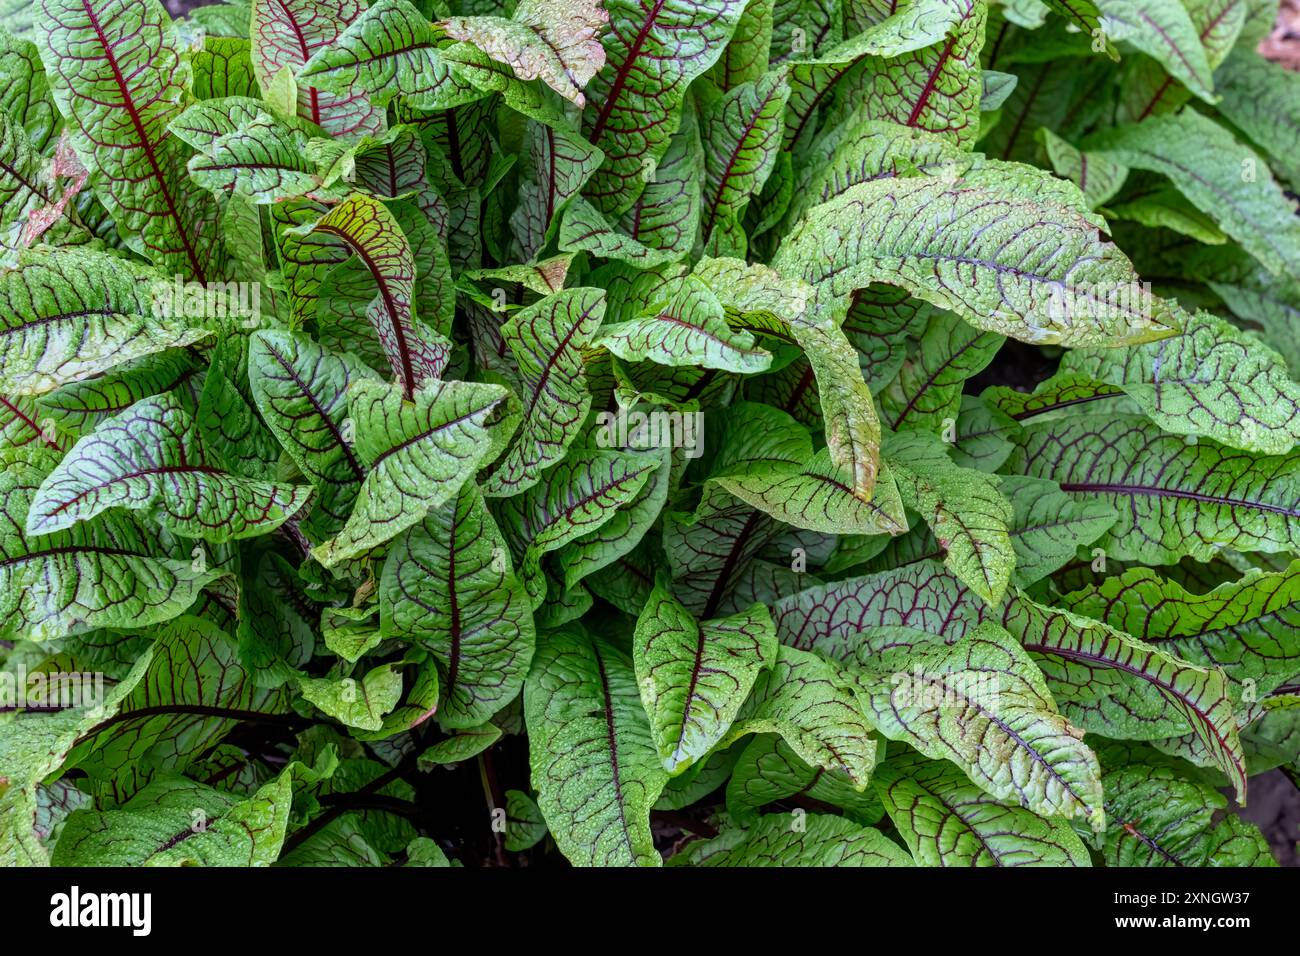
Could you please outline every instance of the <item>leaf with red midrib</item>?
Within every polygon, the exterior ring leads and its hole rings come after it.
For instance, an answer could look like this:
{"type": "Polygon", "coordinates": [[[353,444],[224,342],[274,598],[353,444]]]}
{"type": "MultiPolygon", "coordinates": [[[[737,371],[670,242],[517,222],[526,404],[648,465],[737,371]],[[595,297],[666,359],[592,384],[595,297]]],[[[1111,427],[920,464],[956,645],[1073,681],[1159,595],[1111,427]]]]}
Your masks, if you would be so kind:
{"type": "MultiPolygon", "coordinates": [[[[358,0],[258,0],[253,5],[251,57],[255,74],[263,91],[269,90],[278,74],[288,66],[295,74],[318,49],[329,46],[366,7],[358,0]]],[[[362,93],[340,93],[324,91],[304,84],[298,88],[298,115],[337,135],[356,135],[381,132],[386,125],[383,111],[373,106],[362,93]]]]}
{"type": "Polygon", "coordinates": [[[39,29],[40,48],[53,95],[73,131],[73,143],[88,167],[96,171],[96,193],[112,213],[125,242],[159,264],[201,281],[221,278],[226,272],[226,256],[218,227],[216,199],[186,177],[187,147],[167,132],[168,122],[180,112],[187,94],[188,70],[181,59],[176,32],[160,4],[149,0],[42,0],[45,15],[39,29]]]}
{"type": "Polygon", "coordinates": [[[654,163],[661,158],[675,126],[669,120],[677,111],[689,83],[715,63],[736,26],[745,4],[738,0],[606,0],[610,22],[605,41],[607,63],[587,87],[590,119],[586,126],[590,140],[606,153],[606,163],[595,175],[587,193],[594,204],[605,214],[618,214],[628,208],[645,186],[654,163]]]}
{"type": "Polygon", "coordinates": [[[312,232],[337,237],[358,255],[374,279],[378,294],[366,311],[393,369],[408,399],[426,382],[438,378],[446,361],[445,348],[418,329],[413,321],[412,298],[415,282],[415,265],[409,242],[393,214],[379,201],[368,195],[357,193],[333,208],[312,228],[312,232]]]}

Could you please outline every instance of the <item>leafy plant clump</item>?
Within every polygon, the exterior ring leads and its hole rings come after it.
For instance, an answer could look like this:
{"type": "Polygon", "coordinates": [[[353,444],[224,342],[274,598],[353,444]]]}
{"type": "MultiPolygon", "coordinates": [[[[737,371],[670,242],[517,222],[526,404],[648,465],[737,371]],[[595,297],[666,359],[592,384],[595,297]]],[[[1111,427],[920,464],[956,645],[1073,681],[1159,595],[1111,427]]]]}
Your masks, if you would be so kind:
{"type": "Polygon", "coordinates": [[[517,0],[234,0],[173,22],[156,0],[0,0],[0,693],[0,862],[132,865],[1273,865],[1268,843],[1230,808],[1254,775],[1277,767],[1300,779],[1300,218],[1288,188],[1300,187],[1300,79],[1253,52],[1273,17],[1266,0],[517,0]]]}

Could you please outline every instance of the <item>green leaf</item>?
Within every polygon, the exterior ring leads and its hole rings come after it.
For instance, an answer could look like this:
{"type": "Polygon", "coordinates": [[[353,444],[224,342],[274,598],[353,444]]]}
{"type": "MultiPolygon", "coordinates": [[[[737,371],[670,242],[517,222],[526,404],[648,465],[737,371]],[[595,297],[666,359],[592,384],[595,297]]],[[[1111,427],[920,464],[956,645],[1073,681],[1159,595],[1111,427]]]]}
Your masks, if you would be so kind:
{"type": "Polygon", "coordinates": [[[476,726],[454,730],[451,736],[434,744],[421,753],[418,762],[418,767],[422,772],[427,772],[438,766],[460,763],[472,758],[487,750],[501,738],[502,730],[494,724],[486,723],[476,726]]]}
{"type": "Polygon", "coordinates": [[[1121,389],[1165,432],[1210,438],[1231,447],[1267,454],[1283,454],[1300,442],[1300,386],[1294,383],[1281,356],[1232,324],[1206,313],[1197,313],[1177,336],[1127,350],[1074,350],[1063,356],[1060,372],[1080,375],[1121,389]]]}
{"type": "Polygon", "coordinates": [[[650,721],[651,732],[664,769],[675,776],[703,757],[725,736],[759,673],[772,664],[777,647],[767,610],[759,604],[738,615],[697,623],[684,606],[663,587],[656,588],[639,617],[633,641],[633,658],[642,701],[650,721]]]}
{"type": "Polygon", "coordinates": [[[1103,778],[1108,796],[1108,811],[1113,825],[1106,832],[1103,854],[1107,866],[1272,866],[1276,865],[1258,828],[1229,813],[1222,819],[1228,800],[1208,786],[1182,778],[1174,769],[1163,767],[1132,765],[1109,770],[1103,778]]]}
{"type": "Polygon", "coordinates": [[[987,5],[979,0],[956,0],[942,5],[957,14],[958,21],[944,39],[934,45],[895,57],[867,58],[853,98],[861,114],[940,134],[961,146],[970,146],[978,136],[981,87],[980,53],[984,43],[987,5]]]}
{"type": "Polygon", "coordinates": [[[22,458],[8,457],[0,483],[0,511],[5,518],[0,540],[0,637],[43,641],[105,627],[141,628],[182,614],[195,600],[201,588],[221,572],[198,564],[183,550],[173,554],[128,515],[112,514],[34,539],[25,532],[32,499],[54,463],[52,456],[24,454],[22,458]]]}
{"type": "Polygon", "coordinates": [[[512,570],[505,543],[473,482],[467,482],[458,493],[437,507],[398,539],[386,560],[379,586],[381,611],[386,633],[409,640],[429,650],[438,661],[443,692],[437,716],[445,727],[464,728],[483,723],[517,695],[527,673],[534,642],[533,616],[526,592],[512,570]]]}
{"type": "Polygon", "coordinates": [[[1277,574],[1255,570],[1234,581],[1226,581],[1204,593],[1193,593],[1174,580],[1165,579],[1149,568],[1135,568],[1063,597],[1061,602],[1069,609],[1094,618],[1194,665],[1222,668],[1235,697],[1263,698],[1289,679],[1300,666],[1300,638],[1293,624],[1300,567],[1293,563],[1277,574]]]}
{"type": "Polygon", "coordinates": [[[761,371],[770,365],[771,354],[756,346],[753,336],[744,331],[734,331],[728,326],[722,304],[704,283],[692,276],[668,284],[661,299],[637,318],[604,326],[594,343],[627,361],[649,360],[666,365],[694,365],[742,373],[761,371]]]}
{"type": "Polygon", "coordinates": [[[436,46],[433,25],[407,0],[378,0],[348,24],[333,42],[316,47],[296,72],[300,87],[305,84],[345,97],[366,99],[375,107],[381,107],[396,96],[404,97],[412,108],[442,109],[478,100],[485,94],[463,77],[446,61],[436,46]]]}
{"type": "Polygon", "coordinates": [[[1300,166],[1297,162],[1300,141],[1300,79],[1294,71],[1286,69],[1282,64],[1270,62],[1251,50],[1239,46],[1215,72],[1216,93],[1220,96],[1217,110],[1251,140],[1267,151],[1286,180],[1294,187],[1300,183],[1300,166]]]}
{"type": "Polygon", "coordinates": [[[217,626],[196,617],[181,617],[158,627],[151,655],[144,656],[148,669],[116,708],[98,716],[91,726],[81,732],[66,764],[86,772],[85,789],[97,798],[98,805],[121,804],[162,773],[182,772],[243,719],[275,722],[286,706],[281,692],[258,688],[237,661],[237,643],[217,626]]]}
{"type": "Polygon", "coordinates": [[[861,183],[815,209],[786,238],[773,260],[773,268],[815,284],[823,301],[844,305],[852,291],[879,280],[902,286],[918,298],[954,312],[978,328],[1035,343],[1114,346],[1134,344],[1164,336],[1179,324],[1174,308],[1146,296],[1137,306],[1102,309],[1108,291],[1130,288],[1138,280],[1130,263],[1113,245],[1102,240],[1096,228],[1074,210],[1019,198],[1012,175],[999,183],[965,186],[922,177],[861,183]],[[955,245],[949,232],[964,236],[955,245]]]}
{"type": "Polygon", "coordinates": [[[1106,503],[1120,515],[1113,528],[1097,542],[1110,558],[1158,564],[1175,562],[1185,556],[1207,561],[1223,547],[1270,552],[1295,550],[1300,539],[1300,514],[1295,509],[1300,461],[1295,455],[1259,456],[1235,452],[1207,440],[1190,445],[1180,437],[1168,435],[1144,419],[1133,415],[1081,416],[1033,422],[1025,428],[1007,465],[1008,470],[1054,481],[1077,501],[1106,503]]]}
{"type": "Polygon", "coordinates": [[[904,433],[891,437],[885,444],[886,460],[897,477],[902,503],[921,514],[945,553],[945,563],[957,577],[990,604],[997,604],[1002,598],[1015,566],[1015,552],[1008,529],[1013,519],[1012,506],[1000,492],[998,478],[952,464],[940,442],[922,433],[904,433]]]}
{"type": "MultiPolygon", "coordinates": [[[[277,83],[296,74],[302,79],[303,68],[309,60],[324,56],[344,43],[344,30],[364,17],[365,5],[357,0],[333,0],[325,4],[309,0],[252,0],[251,61],[258,83],[268,100],[277,83]]],[[[368,102],[362,92],[300,81],[296,86],[297,115],[336,135],[357,135],[382,131],[385,125],[384,112],[368,102]]]]}
{"type": "Polygon", "coordinates": [[[618,260],[643,268],[653,268],[677,257],[676,251],[650,247],[614,228],[600,211],[585,199],[579,196],[571,199],[566,206],[559,232],[559,249],[564,252],[575,253],[585,251],[603,258],[618,260]]]}
{"type": "Polygon", "coordinates": [[[541,841],[547,834],[547,826],[539,808],[531,796],[519,790],[508,790],[506,794],[507,828],[504,844],[509,852],[520,852],[531,848],[541,841]]]}
{"type": "Polygon", "coordinates": [[[184,175],[187,150],[182,142],[166,133],[168,124],[183,108],[189,74],[170,18],[155,0],[104,0],[91,9],[79,0],[41,0],[48,28],[37,31],[40,50],[53,96],[70,127],[75,148],[88,168],[97,171],[93,184],[97,197],[110,210],[123,241],[159,266],[200,282],[224,278],[226,263],[217,223],[217,204],[212,196],[184,175]]]}
{"type": "Polygon", "coordinates": [[[702,112],[704,169],[702,227],[707,247],[744,253],[743,246],[737,250],[730,235],[737,231],[749,199],[761,190],[775,162],[782,138],[782,120],[790,87],[781,72],[773,72],[733,88],[702,112]]]}
{"type": "Polygon", "coordinates": [[[671,865],[727,867],[863,867],[912,865],[906,853],[877,830],[860,826],[842,818],[821,814],[805,815],[801,811],[794,817],[778,814],[761,817],[747,827],[729,826],[716,838],[691,842],[672,858],[671,865]]]}
{"type": "Polygon", "coordinates": [[[557,0],[522,0],[510,19],[494,16],[453,17],[440,25],[451,38],[472,43],[493,59],[509,65],[517,78],[524,80],[539,79],[580,108],[586,104],[583,89],[605,62],[605,52],[598,38],[609,19],[598,0],[584,0],[576,3],[557,0]]]}
{"type": "Polygon", "coordinates": [[[861,791],[869,781],[879,756],[879,741],[871,735],[871,726],[861,713],[850,682],[832,664],[814,654],[778,644],[771,666],[759,675],[748,698],[738,712],[723,744],[747,734],[778,734],[802,762],[843,779],[852,789],[861,791]]]}
{"type": "Polygon", "coordinates": [[[605,0],[611,28],[604,38],[606,65],[594,78],[586,91],[590,106],[584,126],[590,141],[604,152],[607,159],[588,187],[587,196],[604,213],[614,215],[625,211],[643,190],[666,149],[675,127],[672,121],[691,81],[711,68],[730,39],[744,8],[744,0],[665,0],[648,7],[632,0],[605,0]]]}
{"type": "Polygon", "coordinates": [[[335,206],[310,229],[314,232],[335,237],[357,253],[372,278],[376,292],[365,312],[408,399],[429,381],[439,377],[446,362],[446,345],[433,339],[415,324],[412,303],[416,268],[410,243],[394,215],[377,199],[357,193],[335,206]]]}
{"type": "Polygon", "coordinates": [[[421,520],[426,512],[453,498],[463,483],[471,478],[491,448],[489,430],[500,421],[507,390],[492,384],[432,381],[407,400],[400,388],[362,377],[350,385],[349,398],[356,439],[354,450],[367,472],[351,514],[340,533],[312,552],[327,568],[371,550],[421,520]]]}
{"type": "Polygon", "coordinates": [[[544,582],[540,574],[540,557],[600,528],[616,516],[621,508],[632,502],[660,464],[654,455],[576,448],[564,460],[547,471],[540,482],[519,496],[502,500],[498,516],[515,553],[521,555],[520,571],[536,608],[542,599],[544,582]]]}
{"type": "Polygon", "coordinates": [[[985,624],[950,644],[914,631],[896,634],[887,648],[862,648],[855,666],[849,671],[878,730],[891,739],[904,741],[932,759],[949,759],[983,790],[1000,800],[1013,801],[1040,816],[1081,817],[1099,832],[1104,826],[1100,773],[1094,753],[1082,743],[1082,733],[1058,714],[1049,689],[1037,666],[1004,629],[985,624]]]}
{"type": "Polygon", "coordinates": [[[1008,528],[1016,558],[1011,580],[1019,587],[1028,587],[1051,574],[1074,558],[1080,548],[1091,544],[1115,523],[1118,514],[1104,501],[1079,500],[1063,492],[1053,481],[1009,474],[1000,478],[1000,490],[1012,506],[1014,514],[1008,528]]]}
{"type": "Polygon", "coordinates": [[[525,686],[524,703],[529,736],[533,787],[544,819],[562,853],[578,866],[661,865],[650,831],[649,812],[667,782],[638,693],[633,665],[626,655],[601,640],[574,631],[558,631],[541,643],[525,686]]]}
{"type": "Polygon", "coordinates": [[[1184,84],[1190,91],[1208,102],[1213,102],[1213,84],[1211,68],[1204,45],[1186,6],[1177,0],[1096,0],[1096,7],[1103,16],[1101,26],[1108,41],[1126,42],[1154,58],[1174,77],[1184,84]]]}
{"type": "Polygon", "coordinates": [[[1107,155],[1081,151],[1045,127],[1038,130],[1038,137],[1044,146],[1051,164],[1056,173],[1074,183],[1082,193],[1089,207],[1094,208],[1104,204],[1114,197],[1123,186],[1128,173],[1127,168],[1107,155]]]}
{"type": "Polygon", "coordinates": [[[906,842],[917,865],[955,867],[988,866],[1091,866],[1086,848],[1067,823],[1038,816],[1018,806],[993,800],[949,764],[908,755],[889,759],[876,773],[876,786],[891,819],[906,842]]]}
{"type": "Polygon", "coordinates": [[[1116,127],[1088,139],[1086,149],[1100,152],[1131,168],[1143,169],[1166,175],[1196,208],[1207,215],[1272,273],[1294,275],[1300,268],[1300,220],[1294,215],[1295,203],[1287,198],[1273,178],[1264,160],[1220,125],[1190,109],[1177,114],[1155,117],[1136,125],[1116,127]]]}
{"type": "Polygon", "coordinates": [[[892,473],[886,469],[879,474],[870,503],[854,494],[851,473],[832,464],[830,449],[822,449],[804,463],[791,463],[750,465],[746,470],[713,478],[717,484],[731,494],[784,523],[800,528],[834,534],[899,534],[908,526],[901,498],[892,473]]]}
{"type": "Polygon", "coordinates": [[[174,290],[187,287],[105,253],[61,249],[23,252],[17,269],[0,275],[0,302],[4,303],[0,326],[0,391],[21,395],[42,394],[65,384],[92,377],[133,359],[203,340],[216,330],[203,314],[190,317],[188,308],[175,301],[174,290]]]}
{"type": "Polygon", "coordinates": [[[114,507],[142,510],[182,536],[218,542],[269,533],[301,509],[309,498],[309,487],[244,478],[211,458],[198,439],[193,418],[176,398],[166,395],[139,401],[77,442],[45,480],[31,501],[26,524],[28,534],[46,534],[70,528],[114,507]]]}
{"type": "Polygon", "coordinates": [[[961,404],[961,392],[967,379],[983,370],[993,359],[1004,340],[1002,336],[988,332],[982,332],[946,313],[934,313],[922,334],[917,352],[904,361],[895,378],[880,395],[881,412],[892,430],[928,431],[932,434],[942,433],[946,419],[955,420],[961,404]]]}
{"type": "Polygon", "coordinates": [[[590,410],[591,400],[583,364],[583,350],[590,345],[605,314],[604,291],[590,287],[560,291],[514,314],[501,328],[500,333],[515,359],[524,404],[523,419],[515,442],[483,487],[488,496],[516,495],[535,484],[544,470],[563,458],[590,410]]]}
{"type": "Polygon", "coordinates": [[[56,866],[269,866],[277,860],[289,824],[294,770],[290,767],[247,799],[240,801],[230,795],[183,778],[156,781],[117,809],[107,810],[79,810],[69,815],[50,860],[56,866]]]}
{"type": "Polygon", "coordinates": [[[188,167],[192,180],[219,195],[233,193],[256,204],[269,204],[311,194],[321,185],[323,177],[309,154],[307,136],[274,118],[263,114],[210,142],[206,153],[191,157],[188,167]]]}
{"type": "Polygon", "coordinates": [[[310,525],[327,535],[338,531],[347,519],[367,473],[344,432],[348,414],[347,393],[350,383],[374,374],[350,357],[333,354],[301,334],[261,329],[251,336],[249,347],[249,382],[253,398],[268,428],[317,492],[309,519],[310,525]]]}

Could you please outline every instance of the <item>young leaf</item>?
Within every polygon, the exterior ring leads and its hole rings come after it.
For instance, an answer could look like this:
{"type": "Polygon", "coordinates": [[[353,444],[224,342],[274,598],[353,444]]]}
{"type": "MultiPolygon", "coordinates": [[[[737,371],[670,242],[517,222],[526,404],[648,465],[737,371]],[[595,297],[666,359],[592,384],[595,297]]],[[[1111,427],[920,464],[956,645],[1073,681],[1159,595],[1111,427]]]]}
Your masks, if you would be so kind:
{"type": "Polygon", "coordinates": [[[351,514],[340,533],[314,550],[313,555],[327,567],[363,554],[420,521],[427,511],[454,497],[462,484],[472,476],[491,448],[487,430],[499,422],[507,392],[501,386],[461,382],[430,382],[408,401],[401,390],[365,377],[352,382],[349,393],[351,417],[355,423],[355,453],[367,472],[351,514]]]}
{"type": "Polygon", "coordinates": [[[605,313],[605,296],[600,289],[580,288],[558,292],[514,314],[501,328],[501,334],[514,356],[523,394],[523,420],[515,443],[483,486],[484,493],[490,496],[516,495],[535,484],[545,469],[562,459],[588,414],[591,402],[583,366],[583,350],[592,342],[605,313]]]}
{"type": "Polygon", "coordinates": [[[399,223],[382,203],[364,194],[355,194],[332,208],[310,231],[338,238],[358,255],[372,278],[377,291],[366,312],[407,398],[431,380],[439,377],[446,360],[445,346],[430,340],[413,322],[412,298],[415,279],[415,264],[410,245],[399,223]]]}
{"type": "Polygon", "coordinates": [[[669,591],[657,586],[639,617],[633,641],[633,658],[642,701],[650,721],[651,733],[664,768],[676,776],[709,752],[725,736],[758,674],[773,663],[777,643],[766,608],[757,604],[739,615],[698,623],[669,591]]]}
{"type": "MultiPolygon", "coordinates": [[[[252,67],[262,91],[268,94],[287,70],[290,75],[299,73],[305,64],[319,52],[334,48],[341,35],[366,9],[358,0],[331,0],[325,4],[309,0],[253,0],[251,34],[252,67]]],[[[321,89],[307,82],[296,86],[296,114],[335,135],[356,135],[381,132],[385,125],[383,111],[370,104],[361,91],[321,89]]]]}
{"type": "Polygon", "coordinates": [[[606,160],[591,182],[587,195],[603,213],[619,214],[629,207],[645,187],[663,154],[674,128],[670,120],[676,114],[689,83],[714,65],[734,30],[744,8],[743,0],[664,0],[648,6],[629,0],[606,0],[611,29],[605,40],[607,64],[593,79],[587,91],[589,107],[584,125],[590,141],[605,152],[606,160]]]}
{"type": "Polygon", "coordinates": [[[286,452],[317,491],[310,522],[329,533],[339,530],[348,517],[367,473],[344,432],[348,411],[347,394],[350,383],[373,375],[353,359],[332,354],[301,334],[259,329],[249,340],[250,387],[261,416],[286,452]]]}
{"type": "Polygon", "coordinates": [[[493,16],[454,17],[441,25],[451,38],[473,43],[491,57],[510,66],[519,80],[539,79],[580,108],[586,105],[582,90],[605,62],[605,52],[598,37],[609,18],[597,0],[576,3],[553,0],[522,0],[510,19],[493,16]]]}
{"type": "Polygon", "coordinates": [[[528,669],[534,642],[533,616],[526,593],[512,570],[504,541],[472,481],[399,538],[385,562],[379,589],[381,609],[386,630],[429,649],[438,661],[443,692],[437,718],[445,727],[468,728],[486,721],[518,694],[528,669]]]}

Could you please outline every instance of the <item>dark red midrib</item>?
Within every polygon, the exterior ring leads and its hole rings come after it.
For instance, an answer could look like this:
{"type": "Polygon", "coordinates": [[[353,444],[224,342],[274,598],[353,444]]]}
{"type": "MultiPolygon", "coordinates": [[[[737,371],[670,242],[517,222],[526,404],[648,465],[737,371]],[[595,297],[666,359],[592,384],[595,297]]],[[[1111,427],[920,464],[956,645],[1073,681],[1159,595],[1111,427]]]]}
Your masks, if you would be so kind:
{"type": "Polygon", "coordinates": [[[816,375],[810,363],[802,374],[799,381],[784,404],[783,409],[788,413],[793,413],[816,375]]]}
{"type": "Polygon", "coordinates": [[[914,127],[924,107],[933,93],[939,76],[948,59],[951,57],[953,49],[959,37],[959,33],[955,32],[946,43],[919,96],[904,125],[914,127]]]}
{"type": "Polygon", "coordinates": [[[707,239],[714,227],[718,207],[721,201],[722,194],[734,172],[736,163],[749,135],[756,127],[758,121],[776,94],[778,86],[774,86],[754,112],[752,117],[745,125],[723,169],[723,173],[712,197],[704,223],[703,234],[707,239]]]}
{"type": "Polygon", "coordinates": [[[1152,838],[1148,836],[1131,823],[1123,819],[1115,813],[1109,804],[1103,804],[1106,812],[1112,819],[1112,821],[1118,823],[1122,832],[1128,834],[1153,850],[1169,862],[1180,867],[1187,866],[1180,859],[1162,847],[1152,838]]]}
{"type": "Polygon", "coordinates": [[[927,392],[934,384],[939,374],[948,368],[963,354],[979,341],[980,335],[972,338],[956,351],[948,356],[930,375],[909,400],[895,419],[891,427],[896,431],[906,418],[914,409],[921,396],[927,392]]]}
{"type": "Polygon", "coordinates": [[[1112,393],[1102,393],[1054,402],[1046,405],[1019,412],[1009,416],[1015,421],[1020,421],[1063,408],[1086,403],[1123,397],[1124,393],[1120,389],[1112,393]]]}
{"type": "Polygon", "coordinates": [[[572,325],[550,355],[539,379],[537,387],[532,393],[524,418],[530,416],[541,396],[551,375],[559,360],[559,356],[567,349],[572,339],[583,323],[590,316],[594,306],[585,309],[579,318],[572,325]]]}
{"type": "Polygon", "coordinates": [[[53,201],[45,192],[31,182],[17,170],[2,160],[0,160],[0,170],[11,176],[31,193],[47,203],[52,203],[53,201]]]}
{"type": "Polygon", "coordinates": [[[365,471],[356,459],[347,443],[315,396],[284,356],[272,346],[268,346],[268,350],[275,359],[298,387],[302,395],[306,397],[339,446],[358,481],[365,480],[365,471]]]}
{"type": "MultiPolygon", "coordinates": [[[[1139,122],[1147,118],[1162,99],[1174,81],[1173,77],[1166,73],[1165,79],[1155,93],[1152,98],[1138,116],[1139,122]]],[[[1204,43],[1208,36],[1222,21],[1225,16],[1238,5],[1239,0],[1232,0],[1203,28],[1199,35],[1199,39],[1204,43]]]]}
{"type": "Polygon", "coordinates": [[[461,655],[461,612],[456,585],[456,566],[457,532],[459,521],[459,506],[453,506],[450,529],[450,546],[448,550],[448,595],[450,619],[451,646],[449,652],[447,684],[447,699],[450,700],[455,690],[458,674],[461,655]]]}
{"type": "Polygon", "coordinates": [[[616,102],[621,95],[632,68],[666,0],[655,0],[654,4],[642,24],[627,55],[619,66],[612,84],[593,125],[590,141],[593,145],[597,143],[602,135],[616,102]]]}
{"type": "Polygon", "coordinates": [[[618,757],[618,748],[613,709],[613,700],[605,664],[598,647],[593,644],[592,649],[597,666],[601,687],[606,729],[606,736],[615,793],[614,803],[618,810],[623,835],[629,850],[636,856],[632,847],[622,797],[621,772],[618,757]]]}
{"type": "Polygon", "coordinates": [[[227,708],[214,705],[194,704],[168,704],[140,708],[117,713],[89,729],[76,740],[77,745],[111,726],[131,720],[156,716],[187,715],[210,717],[215,719],[269,723],[298,723],[299,719],[295,714],[268,712],[237,708],[227,708]]]}
{"type": "Polygon", "coordinates": [[[443,113],[448,132],[448,150],[453,172],[461,183],[465,185],[465,172],[460,154],[459,130],[454,109],[447,109],[443,113]]]}
{"type": "Polygon", "coordinates": [[[691,704],[694,698],[700,675],[702,669],[705,646],[705,634],[702,627],[696,622],[697,638],[693,659],[692,668],[685,695],[682,710],[682,716],[675,748],[675,756],[680,757],[686,735],[686,731],[691,711],[691,704]]]}
{"type": "Polygon", "coordinates": [[[1292,518],[1300,518],[1300,512],[1280,506],[1234,498],[1229,498],[1204,494],[1196,492],[1152,486],[1126,484],[1122,483],[1060,483],[1061,490],[1069,492],[1108,494],[1125,494],[1137,496],[1165,497],[1196,501],[1200,503],[1242,508],[1280,515],[1292,518]]]}
{"type": "Polygon", "coordinates": [[[29,552],[19,555],[0,558],[0,567],[6,567],[37,559],[65,554],[94,553],[115,556],[149,557],[151,556],[139,551],[121,548],[102,547],[85,545],[69,545],[29,552]]]}
{"type": "Polygon", "coordinates": [[[90,0],[81,0],[82,6],[96,35],[97,40],[113,73],[114,80],[123,98],[123,108],[127,111],[154,178],[157,182],[170,217],[176,225],[177,235],[183,246],[196,280],[200,282],[206,282],[206,276],[190,241],[167,182],[159,165],[153,144],[147,135],[131,92],[90,0]]]}
{"type": "Polygon", "coordinates": [[[805,127],[822,99],[863,57],[858,57],[843,67],[823,88],[817,91],[784,146],[785,151],[791,150],[798,141],[805,127]]]}
{"type": "Polygon", "coordinates": [[[21,333],[50,323],[94,316],[109,317],[118,314],[118,311],[110,308],[102,309],[87,309],[71,312],[49,314],[14,326],[0,327],[0,336],[21,333]]]}
{"type": "Polygon", "coordinates": [[[545,194],[545,214],[543,218],[543,233],[548,229],[554,213],[554,199],[556,187],[556,170],[554,132],[550,126],[546,126],[545,131],[547,139],[548,169],[548,182],[545,194]]]}
{"type": "Polygon", "coordinates": [[[388,168],[390,184],[390,197],[396,198],[398,196],[399,188],[397,177],[396,161],[395,160],[391,143],[385,145],[386,156],[388,164],[388,168]]]}
{"type": "Polygon", "coordinates": [[[114,477],[85,490],[63,502],[47,513],[50,517],[59,514],[91,494],[97,493],[115,484],[135,478],[154,475],[177,474],[206,474],[215,475],[226,474],[222,470],[208,466],[190,465],[164,466],[135,470],[127,474],[114,477]]]}
{"type": "MultiPolygon", "coordinates": [[[[295,17],[284,0],[277,0],[278,4],[283,11],[286,19],[296,38],[302,52],[304,65],[311,57],[311,50],[303,33],[295,17]]],[[[320,126],[320,113],[317,88],[313,87],[308,87],[310,105],[311,119],[316,125],[320,126]]]]}
{"type": "Polygon", "coordinates": [[[725,591],[727,583],[733,573],[743,545],[753,533],[761,513],[755,509],[750,511],[749,516],[734,540],[708,598],[703,613],[704,618],[713,617],[725,591]]]}
{"type": "Polygon", "coordinates": [[[26,414],[4,396],[0,394],[0,403],[15,416],[35,432],[38,438],[46,443],[50,447],[56,450],[63,451],[62,447],[56,442],[45,439],[43,430],[26,414]]]}
{"type": "MultiPolygon", "coordinates": [[[[1030,651],[1098,664],[1128,673],[1151,684],[1163,692],[1185,702],[1201,720],[1227,755],[1232,756],[1227,740],[1210,720],[1205,711],[1183,694],[1179,693],[1171,684],[1134,665],[1098,653],[1075,648],[1029,642],[1022,640],[1022,645],[1030,651]]],[[[1004,615],[1004,623],[1011,612],[1007,611],[1004,615]]],[[[1240,766],[1234,759],[1234,766],[1240,766]]]]}
{"type": "Polygon", "coordinates": [[[1031,109],[1039,94],[1047,76],[1052,67],[1051,63],[1044,63],[1026,100],[1024,107],[1017,116],[1001,158],[1005,160],[1009,158],[1031,109]]]}
{"type": "Polygon", "coordinates": [[[402,323],[398,319],[395,302],[386,279],[371,256],[353,236],[336,227],[325,225],[318,225],[317,230],[339,237],[358,254],[375,280],[393,329],[400,357],[400,368],[393,369],[401,376],[405,397],[409,400],[412,396],[416,385],[410,349],[402,323]]]}
{"type": "Polygon", "coordinates": [[[426,429],[382,452],[375,459],[373,466],[377,468],[382,461],[394,454],[442,430],[456,426],[480,413],[484,413],[499,404],[500,398],[485,408],[475,408],[464,414],[440,424],[438,426],[426,429]]]}

